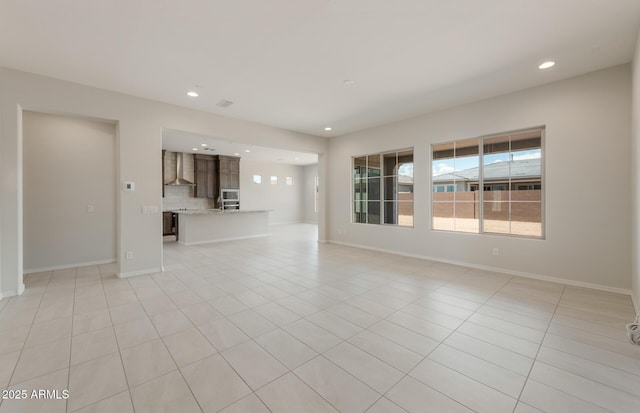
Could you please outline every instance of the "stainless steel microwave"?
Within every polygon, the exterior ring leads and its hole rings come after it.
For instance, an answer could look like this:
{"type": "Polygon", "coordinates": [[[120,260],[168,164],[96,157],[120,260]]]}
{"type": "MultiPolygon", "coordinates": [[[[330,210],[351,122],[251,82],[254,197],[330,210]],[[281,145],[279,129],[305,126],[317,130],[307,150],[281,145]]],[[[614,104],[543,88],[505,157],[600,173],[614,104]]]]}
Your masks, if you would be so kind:
{"type": "Polygon", "coordinates": [[[220,195],[221,203],[221,208],[224,210],[239,209],[240,205],[239,194],[239,189],[221,189],[221,197],[220,195]]]}

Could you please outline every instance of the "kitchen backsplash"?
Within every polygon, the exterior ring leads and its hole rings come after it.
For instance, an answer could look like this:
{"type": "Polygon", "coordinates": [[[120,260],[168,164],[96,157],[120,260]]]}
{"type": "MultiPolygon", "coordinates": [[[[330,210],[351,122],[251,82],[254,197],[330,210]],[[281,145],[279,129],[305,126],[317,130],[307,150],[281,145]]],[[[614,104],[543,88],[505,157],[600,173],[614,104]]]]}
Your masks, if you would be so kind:
{"type": "Polygon", "coordinates": [[[214,208],[214,200],[205,198],[194,198],[194,187],[188,186],[165,186],[165,196],[162,201],[163,210],[192,209],[209,209],[214,208]]]}

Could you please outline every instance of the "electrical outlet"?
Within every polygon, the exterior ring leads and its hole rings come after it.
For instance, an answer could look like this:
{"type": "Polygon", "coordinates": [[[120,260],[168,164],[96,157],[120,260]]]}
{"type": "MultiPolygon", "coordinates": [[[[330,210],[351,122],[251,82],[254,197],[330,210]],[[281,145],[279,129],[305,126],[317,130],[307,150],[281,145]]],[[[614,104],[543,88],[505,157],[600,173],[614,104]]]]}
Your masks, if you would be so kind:
{"type": "Polygon", "coordinates": [[[495,247],[494,247],[492,251],[492,255],[495,256],[499,256],[499,248],[495,247]]]}
{"type": "Polygon", "coordinates": [[[142,209],[142,213],[145,214],[151,214],[158,213],[159,208],[156,206],[143,206],[142,209]]]}
{"type": "Polygon", "coordinates": [[[133,252],[131,251],[127,251],[126,254],[126,259],[128,260],[132,260],[134,256],[133,252]]]}

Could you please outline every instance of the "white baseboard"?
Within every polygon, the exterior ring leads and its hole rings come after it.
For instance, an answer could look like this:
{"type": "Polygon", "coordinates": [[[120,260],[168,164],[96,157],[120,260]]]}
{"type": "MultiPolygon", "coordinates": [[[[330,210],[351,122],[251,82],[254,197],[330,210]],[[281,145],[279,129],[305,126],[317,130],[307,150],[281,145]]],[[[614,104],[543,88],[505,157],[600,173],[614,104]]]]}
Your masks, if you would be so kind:
{"type": "Polygon", "coordinates": [[[26,275],[43,272],[50,271],[82,267],[96,265],[110,264],[118,261],[114,258],[115,259],[102,260],[89,262],[68,264],[53,266],[31,269],[24,269],[22,273],[26,275]]]}
{"type": "Polygon", "coordinates": [[[640,302],[637,301],[635,296],[632,293],[631,297],[632,301],[636,316],[640,316],[640,302]]]}
{"type": "Polygon", "coordinates": [[[18,296],[23,294],[25,290],[25,286],[24,283],[20,283],[17,290],[10,290],[0,291],[0,299],[7,298],[15,296],[18,296]]]}
{"type": "Polygon", "coordinates": [[[287,221],[274,222],[270,222],[269,225],[270,226],[290,225],[297,224],[312,224],[317,225],[317,221],[301,219],[297,220],[287,221]]]}
{"type": "Polygon", "coordinates": [[[516,276],[544,281],[557,283],[586,288],[615,293],[633,296],[631,290],[622,288],[608,286],[599,284],[584,282],[562,278],[518,271],[495,267],[481,265],[453,260],[444,259],[436,257],[432,257],[419,254],[412,254],[400,251],[378,248],[364,245],[342,242],[341,241],[329,240],[328,242],[332,244],[340,245],[393,254],[397,255],[429,260],[476,269],[502,273],[508,275],[516,276]]]}
{"type": "Polygon", "coordinates": [[[117,275],[118,278],[126,278],[131,277],[148,274],[161,272],[164,270],[160,267],[156,268],[152,268],[129,272],[119,272],[117,275]]]}
{"type": "Polygon", "coordinates": [[[268,234],[259,234],[257,235],[252,235],[248,236],[236,237],[220,239],[204,241],[191,242],[187,243],[180,241],[178,242],[182,245],[189,246],[207,244],[223,242],[231,241],[248,239],[266,237],[270,235],[268,234]]]}
{"type": "Polygon", "coordinates": [[[281,226],[286,225],[299,224],[304,222],[300,220],[291,220],[293,221],[288,221],[270,222],[267,224],[270,226],[281,226]]]}

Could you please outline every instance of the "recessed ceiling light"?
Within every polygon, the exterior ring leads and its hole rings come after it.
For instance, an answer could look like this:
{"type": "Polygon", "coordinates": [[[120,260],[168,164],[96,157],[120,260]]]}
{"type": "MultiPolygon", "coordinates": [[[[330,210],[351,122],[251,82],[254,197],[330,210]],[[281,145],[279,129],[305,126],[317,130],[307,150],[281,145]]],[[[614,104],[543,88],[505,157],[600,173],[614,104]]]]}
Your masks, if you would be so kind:
{"type": "Polygon", "coordinates": [[[235,154],[234,152],[234,156],[239,156],[240,154],[236,152],[235,154]]]}
{"type": "Polygon", "coordinates": [[[355,84],[355,81],[351,79],[346,79],[343,81],[344,85],[349,86],[353,86],[351,85],[355,84]]]}
{"type": "Polygon", "coordinates": [[[198,148],[194,148],[196,147],[192,148],[193,151],[198,151],[198,148]]]}
{"type": "Polygon", "coordinates": [[[197,97],[199,96],[197,92],[193,91],[188,91],[187,94],[189,97],[197,97]]]}
{"type": "Polygon", "coordinates": [[[295,157],[295,160],[299,160],[300,158],[299,157],[295,157]]]}
{"type": "Polygon", "coordinates": [[[546,69],[551,67],[555,65],[555,62],[553,61],[548,61],[539,65],[539,69],[546,69]]]}
{"type": "Polygon", "coordinates": [[[332,131],[332,128],[330,127],[325,127],[324,130],[327,131],[332,131]]]}
{"type": "Polygon", "coordinates": [[[202,143],[201,146],[203,147],[207,147],[207,144],[206,143],[202,143]]]}
{"type": "Polygon", "coordinates": [[[245,149],[244,152],[249,153],[250,153],[250,150],[249,149],[245,149]]]}

